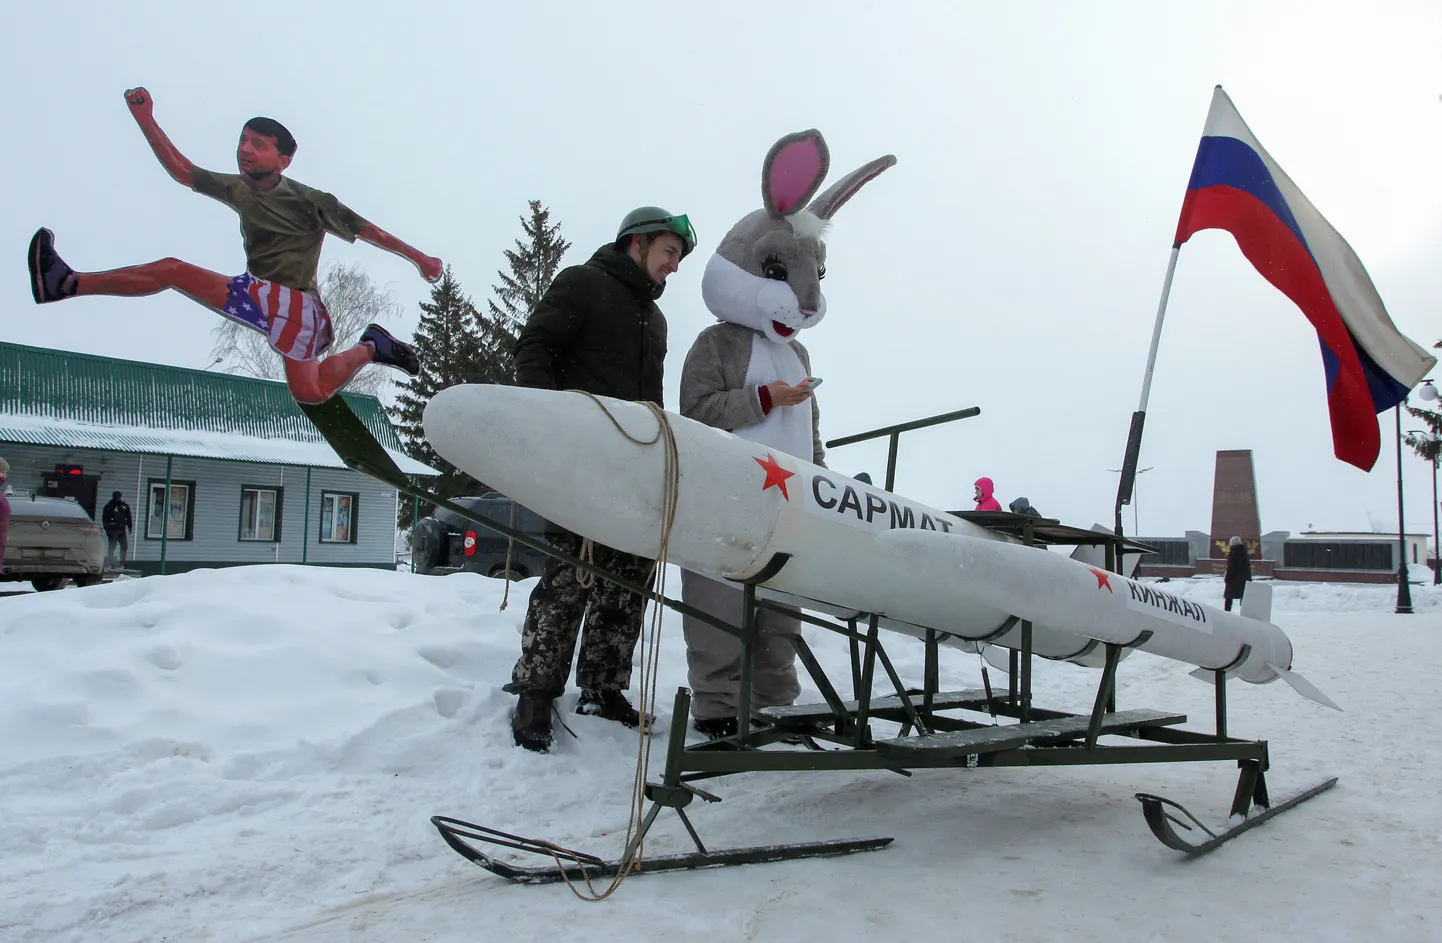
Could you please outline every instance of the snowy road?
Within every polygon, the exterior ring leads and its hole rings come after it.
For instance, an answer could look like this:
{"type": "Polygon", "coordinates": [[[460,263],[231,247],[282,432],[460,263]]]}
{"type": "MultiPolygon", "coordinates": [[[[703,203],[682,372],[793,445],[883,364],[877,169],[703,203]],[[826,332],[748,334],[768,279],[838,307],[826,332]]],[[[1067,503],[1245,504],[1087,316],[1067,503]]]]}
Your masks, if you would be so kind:
{"type": "MultiPolygon", "coordinates": [[[[609,855],[618,851],[635,751],[629,733],[603,721],[576,717],[556,756],[533,756],[510,746],[504,683],[514,658],[527,583],[499,613],[500,585],[472,574],[446,577],[273,566],[201,572],[0,600],[0,937],[7,941],[436,941],[588,939],[828,940],[956,937],[998,940],[1432,940],[1442,936],[1431,902],[1442,870],[1442,721],[1431,712],[1442,655],[1442,596],[1416,586],[1417,615],[1393,616],[1391,587],[1278,586],[1278,620],[1296,644],[1296,667],[1348,710],[1336,715],[1278,685],[1230,687],[1232,733],[1270,739],[1274,798],[1337,774],[1337,789],[1201,860],[1185,861],[1149,836],[1133,792],[1158,791],[1216,819],[1228,805],[1236,774],[1225,765],[921,772],[746,775],[715,784],[725,802],[696,809],[692,820],[712,847],[878,834],[897,837],[890,849],[844,858],[634,878],[605,904],[578,902],[564,886],[512,887],[456,857],[429,826],[428,815],[443,813],[609,855]]],[[[1186,677],[1186,666],[1138,653],[1121,665],[1120,706],[1187,711],[1201,730],[1211,722],[1210,688],[1186,677]]],[[[1097,673],[1050,663],[1038,667],[1038,703],[1088,708],[1097,673]]],[[[685,672],[678,622],[669,619],[661,674],[664,706],[685,672]]],[[[943,652],[943,685],[976,686],[977,659],[943,652]]],[[[896,637],[889,648],[904,677],[920,677],[921,646],[896,637]]],[[[674,817],[662,817],[650,853],[685,849],[685,834],[674,817]]],[[[828,667],[844,665],[844,647],[809,629],[828,667]]],[[[1215,602],[1220,583],[1194,580],[1167,588],[1215,602]]]]}

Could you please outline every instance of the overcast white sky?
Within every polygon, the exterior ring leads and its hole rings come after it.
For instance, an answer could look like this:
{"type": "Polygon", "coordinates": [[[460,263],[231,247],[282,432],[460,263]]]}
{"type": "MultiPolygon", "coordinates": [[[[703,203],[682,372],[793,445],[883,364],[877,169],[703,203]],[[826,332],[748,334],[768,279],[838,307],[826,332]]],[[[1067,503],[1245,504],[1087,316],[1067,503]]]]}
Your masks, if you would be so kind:
{"type": "MultiPolygon", "coordinates": [[[[665,388],[672,407],[687,346],[710,321],[698,289],[705,258],[734,220],[759,205],[759,161],[782,133],[816,126],[827,136],[836,175],[886,152],[899,162],[839,212],[830,242],[826,322],[803,335],[819,377],[825,438],[976,404],[980,417],[903,437],[897,491],[935,505],[967,508],[974,478],[993,476],[1003,503],[1023,493],[1044,513],[1078,524],[1110,521],[1119,467],[1176,219],[1214,84],[1223,84],[1260,140],[1363,259],[1400,329],[1428,348],[1442,332],[1442,5],[1419,3],[942,3],[800,2],[628,3],[190,3],[71,3],[63,17],[38,3],[7,11],[0,49],[7,147],[1,148],[0,339],[203,368],[215,316],[173,293],[143,300],[88,298],[36,309],[27,290],[23,251],[36,226],[51,226],[66,259],[83,271],[176,256],[230,275],[245,265],[233,213],[174,184],[155,161],[120,98],[126,86],[148,86],[160,124],[196,164],[230,173],[239,126],[255,113],[283,120],[301,143],[290,173],[449,264],[481,304],[530,197],[548,203],[574,245],[566,262],[582,262],[633,205],[655,203],[692,215],[702,242],[662,299],[672,333],[665,388]]],[[[1303,315],[1250,268],[1227,233],[1201,233],[1182,250],[1152,393],[1140,484],[1140,529],[1151,536],[1208,528],[1215,450],[1254,450],[1263,529],[1359,529],[1396,519],[1391,415],[1383,416],[1383,458],[1369,475],[1333,459],[1318,341],[1303,315]]],[[[371,247],[329,240],[325,257],[360,262],[407,306],[402,331],[413,329],[427,287],[409,265],[371,247]]],[[[1430,528],[1430,468],[1408,458],[1408,521],[1430,528]]],[[[833,468],[884,473],[884,447],[851,446],[831,454],[833,468]]]]}

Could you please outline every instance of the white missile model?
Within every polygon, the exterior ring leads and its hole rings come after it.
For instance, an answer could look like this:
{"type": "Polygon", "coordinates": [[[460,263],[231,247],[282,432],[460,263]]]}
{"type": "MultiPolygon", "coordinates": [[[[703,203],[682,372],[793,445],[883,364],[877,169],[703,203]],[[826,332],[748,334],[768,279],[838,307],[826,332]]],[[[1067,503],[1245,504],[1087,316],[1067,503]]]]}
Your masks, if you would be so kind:
{"type": "MultiPolygon", "coordinates": [[[[1306,697],[1337,707],[1310,683],[1291,671],[1291,641],[1270,619],[1270,586],[1253,583],[1238,614],[1179,598],[1156,587],[1006,537],[958,517],[669,412],[680,478],[666,558],[678,566],[713,578],[757,582],[759,594],[817,611],[875,613],[884,628],[922,637],[928,629],[944,633],[944,642],[973,651],[984,645],[1020,648],[1019,619],[1032,623],[1034,653],[1094,667],[1102,662],[1099,642],[1129,646],[1198,667],[1199,678],[1217,671],[1257,684],[1282,678],[1306,697]]],[[[424,434],[439,456],[566,529],[628,553],[654,559],[659,554],[666,466],[663,445],[637,445],[658,435],[658,418],[646,405],[578,393],[492,385],[459,385],[438,392],[424,411],[424,434]]]]}

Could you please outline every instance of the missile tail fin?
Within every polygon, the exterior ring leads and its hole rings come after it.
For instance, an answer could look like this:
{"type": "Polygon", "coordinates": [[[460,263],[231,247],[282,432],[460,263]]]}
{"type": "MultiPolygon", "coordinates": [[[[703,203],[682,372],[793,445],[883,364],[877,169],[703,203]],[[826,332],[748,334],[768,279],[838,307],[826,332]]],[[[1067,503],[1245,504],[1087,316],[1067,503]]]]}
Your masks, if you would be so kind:
{"type": "Polygon", "coordinates": [[[1342,712],[1341,707],[1334,702],[1311,683],[1299,674],[1270,663],[1266,663],[1268,667],[1300,694],[1323,705],[1342,712]]]}
{"type": "Polygon", "coordinates": [[[982,656],[990,666],[1004,673],[1010,673],[1010,656],[1005,650],[992,645],[985,645],[981,651],[982,656]]]}
{"type": "Polygon", "coordinates": [[[1243,617],[1255,619],[1264,622],[1270,622],[1272,603],[1273,586],[1269,583],[1255,582],[1247,583],[1241,602],[1240,613],[1243,617]]]}
{"type": "Polygon", "coordinates": [[[1215,684],[1216,680],[1215,676],[1216,672],[1213,670],[1199,667],[1189,672],[1189,676],[1210,684],[1215,684]]]}

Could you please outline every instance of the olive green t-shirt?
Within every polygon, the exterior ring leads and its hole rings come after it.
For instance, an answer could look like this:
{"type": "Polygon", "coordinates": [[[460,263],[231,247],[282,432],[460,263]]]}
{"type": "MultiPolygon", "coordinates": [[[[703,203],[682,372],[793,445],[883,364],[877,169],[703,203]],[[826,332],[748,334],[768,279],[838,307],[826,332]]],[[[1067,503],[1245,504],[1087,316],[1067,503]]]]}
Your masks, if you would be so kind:
{"type": "Polygon", "coordinates": [[[253,187],[240,174],[221,174],[194,167],[192,174],[192,187],[194,191],[221,201],[236,210],[239,215],[248,272],[255,277],[273,281],[288,288],[309,292],[318,291],[317,273],[323,239],[327,231],[351,243],[369,223],[330,194],[282,177],[277,186],[269,190],[253,187]]]}

